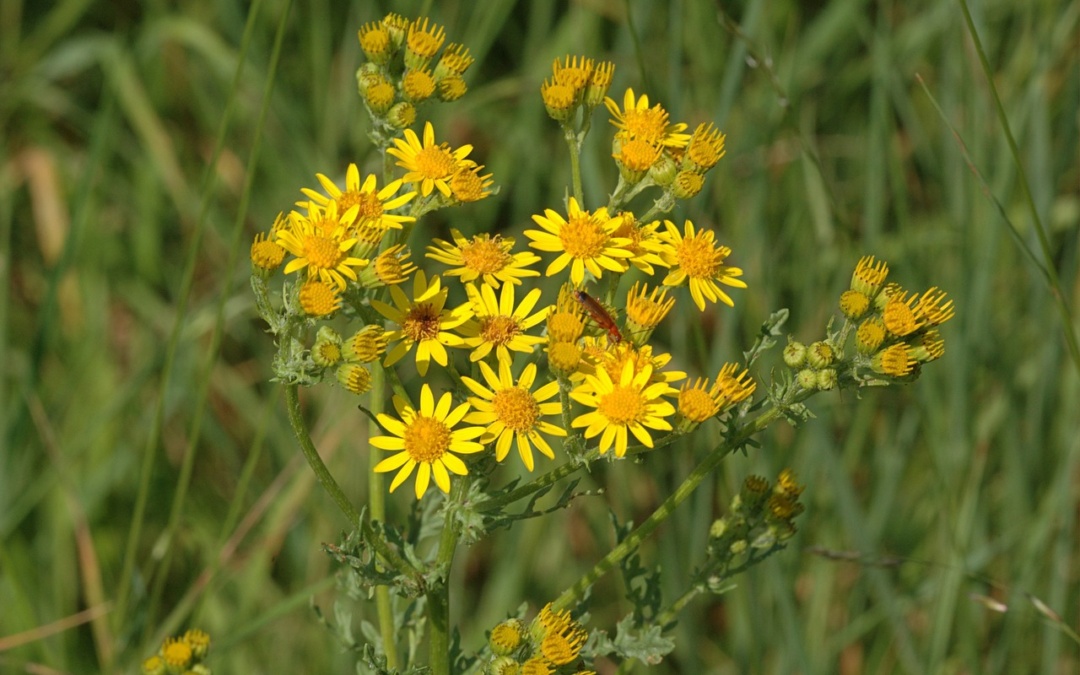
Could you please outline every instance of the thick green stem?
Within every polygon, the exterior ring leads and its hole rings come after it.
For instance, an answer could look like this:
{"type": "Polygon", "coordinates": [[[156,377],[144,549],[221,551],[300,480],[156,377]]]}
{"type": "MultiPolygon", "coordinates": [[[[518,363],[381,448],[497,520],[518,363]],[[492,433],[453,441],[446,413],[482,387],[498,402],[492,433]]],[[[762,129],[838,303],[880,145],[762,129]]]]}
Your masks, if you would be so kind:
{"type": "MultiPolygon", "coordinates": [[[[441,581],[433,585],[427,595],[430,630],[429,649],[429,666],[433,675],[450,675],[449,586],[448,582],[459,535],[453,521],[454,504],[448,504],[434,568],[440,572],[441,581]]],[[[467,491],[468,477],[463,477],[453,483],[448,501],[457,502],[467,491]]]]}
{"type": "Polygon", "coordinates": [[[564,127],[564,136],[569,149],[571,162],[573,195],[580,208],[584,209],[587,208],[584,202],[580,163],[580,153],[581,145],[579,141],[579,137],[570,124],[564,127]]]}
{"type": "Polygon", "coordinates": [[[586,590],[594,583],[613,569],[623,560],[637,549],[645,539],[670,516],[679,505],[695,491],[702,481],[716,469],[724,458],[752,435],[763,429],[780,416],[780,408],[773,408],[746,425],[731,439],[717,446],[691,473],[669,498],[662,503],[651,515],[587,573],[553,602],[552,609],[556,611],[568,609],[583,598],[586,590]]]}
{"type": "Polygon", "coordinates": [[[420,583],[422,573],[386,544],[384,540],[373,531],[368,521],[361,518],[329,471],[311,440],[299,406],[298,386],[294,384],[285,385],[286,399],[289,419],[296,438],[307,461],[323,488],[350,522],[353,527],[362,533],[365,541],[396,571],[409,576],[420,583]]]}

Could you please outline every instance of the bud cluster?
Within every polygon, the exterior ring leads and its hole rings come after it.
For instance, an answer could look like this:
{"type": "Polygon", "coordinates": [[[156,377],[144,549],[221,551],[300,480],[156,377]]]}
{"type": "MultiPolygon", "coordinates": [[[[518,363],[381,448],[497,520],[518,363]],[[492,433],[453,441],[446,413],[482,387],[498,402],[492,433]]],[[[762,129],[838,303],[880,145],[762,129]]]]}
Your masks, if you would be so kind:
{"type": "Polygon", "coordinates": [[[551,675],[561,673],[584,675],[593,671],[580,671],[574,665],[588,637],[588,632],[565,611],[553,611],[549,603],[529,625],[517,618],[509,619],[496,626],[489,635],[488,643],[492,654],[483,671],[486,675],[516,675],[522,673],[551,675]]]}
{"type": "Polygon", "coordinates": [[[709,552],[714,561],[713,568],[723,576],[735,566],[763,552],[770,552],[780,547],[796,533],[794,519],[803,512],[804,506],[798,501],[804,487],[797,483],[791,469],[784,469],[773,486],[767,479],[759,476],[750,476],[746,478],[740,493],[733,497],[727,515],[713,522],[710,530],[709,552]]]}
{"type": "Polygon", "coordinates": [[[210,644],[210,636],[200,629],[190,629],[181,637],[172,637],[166,638],[157,653],[143,661],[140,671],[145,675],[211,675],[211,669],[204,664],[210,644]]]}

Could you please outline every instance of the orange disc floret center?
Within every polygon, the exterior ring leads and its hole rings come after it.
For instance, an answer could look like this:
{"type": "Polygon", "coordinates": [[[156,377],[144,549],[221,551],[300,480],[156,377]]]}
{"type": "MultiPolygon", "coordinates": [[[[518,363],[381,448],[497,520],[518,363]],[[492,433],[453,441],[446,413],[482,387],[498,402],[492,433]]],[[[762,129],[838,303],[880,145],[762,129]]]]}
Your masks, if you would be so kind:
{"type": "Polygon", "coordinates": [[[713,278],[723,259],[722,251],[714,249],[711,242],[702,237],[696,236],[684,239],[677,248],[676,255],[679,266],[690,278],[713,278]]]}
{"type": "Polygon", "coordinates": [[[406,315],[402,328],[403,333],[412,341],[419,342],[424,340],[435,339],[440,331],[440,315],[430,303],[421,303],[412,308],[406,315]]]}
{"type": "Polygon", "coordinates": [[[658,142],[663,139],[668,123],[668,116],[665,110],[658,105],[651,108],[640,110],[627,110],[623,116],[623,126],[626,132],[632,137],[643,139],[647,141],[658,142]]]}
{"type": "Polygon", "coordinates": [[[316,234],[310,234],[304,237],[304,256],[308,261],[309,266],[313,271],[335,269],[346,257],[346,253],[340,250],[339,240],[333,238],[316,234]]]}
{"type": "Polygon", "coordinates": [[[415,462],[432,462],[442,457],[449,447],[451,436],[450,430],[443,422],[429,417],[417,416],[409,425],[404,434],[404,449],[415,462]]]}
{"type": "Polygon", "coordinates": [[[497,239],[479,238],[460,247],[462,259],[466,267],[480,274],[493,274],[502,270],[512,257],[504,250],[497,239]]]}
{"type": "Polygon", "coordinates": [[[575,258],[584,259],[596,257],[600,255],[610,239],[609,235],[600,224],[591,216],[587,214],[580,214],[571,217],[565,226],[560,228],[559,237],[566,253],[575,258]]]}
{"type": "Polygon", "coordinates": [[[374,220],[381,218],[384,213],[383,203],[374,191],[368,192],[349,191],[343,194],[339,199],[339,208],[343,213],[354,205],[359,205],[359,211],[357,217],[357,221],[374,220]]]}
{"type": "Polygon", "coordinates": [[[415,162],[417,172],[427,178],[436,180],[449,178],[453,173],[456,167],[455,159],[449,150],[445,145],[429,146],[422,149],[416,154],[415,162]]]}
{"type": "Polygon", "coordinates": [[[481,324],[480,333],[484,341],[492,343],[496,345],[503,345],[509,342],[521,332],[520,327],[516,319],[512,317],[502,316],[492,316],[481,319],[481,324]]]}
{"type": "Polygon", "coordinates": [[[602,415],[615,424],[628,424],[637,422],[644,416],[645,404],[639,391],[630,387],[616,386],[612,392],[600,396],[598,410],[602,415]]]}
{"type": "Polygon", "coordinates": [[[658,158],[660,153],[660,148],[643,139],[633,139],[623,145],[617,158],[628,168],[633,171],[644,171],[650,168],[658,158]]]}
{"type": "Polygon", "coordinates": [[[539,405],[531,394],[521,386],[497,391],[493,399],[493,407],[498,419],[504,423],[507,428],[517,432],[527,432],[534,427],[539,416],[539,405]]]}

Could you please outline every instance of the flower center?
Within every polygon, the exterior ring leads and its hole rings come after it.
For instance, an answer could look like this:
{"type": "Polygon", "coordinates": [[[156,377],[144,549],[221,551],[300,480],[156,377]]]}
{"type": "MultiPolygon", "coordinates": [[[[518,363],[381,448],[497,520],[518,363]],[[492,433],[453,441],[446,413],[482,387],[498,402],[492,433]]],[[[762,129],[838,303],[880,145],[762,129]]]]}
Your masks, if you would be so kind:
{"type": "Polygon", "coordinates": [[[676,252],[679,267],[687,273],[691,278],[712,278],[717,270],[719,263],[717,252],[708,240],[695,236],[683,240],[676,252]]]}
{"type": "Polygon", "coordinates": [[[309,266],[315,270],[328,269],[335,269],[345,258],[345,252],[341,251],[338,239],[318,234],[308,234],[304,240],[304,256],[308,261],[309,266]]]}
{"type": "Polygon", "coordinates": [[[636,138],[623,144],[617,159],[630,170],[635,172],[648,170],[655,162],[659,158],[660,148],[645,140],[636,138]]]}
{"type": "Polygon", "coordinates": [[[503,249],[500,237],[489,238],[484,234],[461,247],[461,255],[466,267],[480,274],[493,274],[502,270],[510,260],[511,256],[503,249]]]}
{"type": "Polygon", "coordinates": [[[449,447],[451,436],[449,428],[442,422],[433,418],[417,416],[409,425],[404,434],[404,449],[414,461],[430,463],[442,457],[449,447]]]}
{"type": "Polygon", "coordinates": [[[572,313],[568,312],[558,312],[549,316],[548,323],[548,334],[553,340],[561,342],[573,342],[580,336],[584,329],[584,325],[580,319],[572,313]]]}
{"type": "Polygon", "coordinates": [[[412,308],[406,315],[402,328],[403,333],[414,342],[419,342],[425,340],[435,339],[440,331],[440,319],[439,314],[430,303],[421,303],[412,308]]]}
{"type": "Polygon", "coordinates": [[[678,400],[679,409],[683,416],[695,423],[700,423],[706,420],[714,414],[716,406],[714,401],[708,393],[698,388],[689,388],[680,392],[678,400]]]}
{"type": "Polygon", "coordinates": [[[418,152],[415,160],[416,170],[426,178],[436,180],[449,178],[456,167],[454,159],[446,144],[425,147],[418,152]]]}
{"type": "Polygon", "coordinates": [[[909,305],[900,298],[889,298],[882,315],[886,329],[894,335],[902,337],[907,335],[918,329],[922,324],[909,305]]]}
{"type": "Polygon", "coordinates": [[[527,432],[533,428],[539,416],[539,405],[530,393],[522,387],[516,387],[497,391],[493,399],[493,406],[499,420],[503,422],[508,428],[516,432],[527,432]]]}
{"type": "Polygon", "coordinates": [[[573,257],[581,259],[593,258],[599,256],[609,241],[609,235],[600,224],[590,214],[583,213],[570,218],[566,225],[560,228],[559,237],[565,251],[573,257]]]}
{"type": "Polygon", "coordinates": [[[504,345],[509,342],[521,332],[520,327],[516,319],[512,317],[498,315],[483,318],[481,321],[480,333],[485,342],[489,342],[496,345],[504,345]]]}
{"type": "Polygon", "coordinates": [[[631,109],[624,112],[623,119],[623,125],[627,133],[633,137],[657,143],[663,140],[668,122],[668,114],[659,104],[651,108],[640,110],[631,109]]]}
{"type": "Polygon", "coordinates": [[[338,200],[340,212],[345,212],[354,205],[360,206],[357,216],[357,222],[378,220],[384,213],[383,204],[374,191],[367,192],[349,191],[342,194],[338,200]]]}
{"type": "Polygon", "coordinates": [[[616,386],[612,392],[602,395],[599,402],[598,411],[610,421],[616,424],[629,424],[639,421],[645,413],[645,404],[639,391],[631,387],[616,386]]]}
{"type": "Polygon", "coordinates": [[[479,200],[488,195],[484,189],[484,180],[479,174],[477,170],[469,169],[463,169],[456,172],[450,182],[450,187],[453,194],[460,202],[473,202],[479,200]]]}

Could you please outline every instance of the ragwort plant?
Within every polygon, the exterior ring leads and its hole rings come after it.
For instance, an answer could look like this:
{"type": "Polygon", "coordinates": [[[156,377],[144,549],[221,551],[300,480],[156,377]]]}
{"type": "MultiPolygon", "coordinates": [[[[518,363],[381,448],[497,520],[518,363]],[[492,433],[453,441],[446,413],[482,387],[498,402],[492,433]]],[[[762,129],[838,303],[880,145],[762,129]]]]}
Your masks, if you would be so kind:
{"type": "Polygon", "coordinates": [[[466,46],[445,43],[445,30],[425,18],[412,20],[393,14],[358,31],[366,61],[357,72],[358,89],[371,120],[370,139],[383,158],[383,176],[362,175],[354,163],[347,167],[343,186],[318,173],[320,189],[302,188],[302,199],[250,248],[256,304],[277,345],[273,377],[285,387],[290,418],[300,446],[320,482],[350,522],[351,532],[327,551],[342,563],[342,595],[375,600],[380,626],[363,623],[363,641],[354,638],[344,604],[326,622],[357,655],[361,669],[383,673],[418,672],[585,673],[597,656],[656,664],[675,647],[668,635],[679,610],[698,594],[730,589],[730,578],[780,551],[795,532],[802,488],[788,469],[773,481],[751,475],[707,533],[707,554],[681,596],[664,601],[655,577],[642,565],[637,552],[643,541],[732,453],[754,446],[753,436],[781,418],[797,426],[812,416],[805,402],[818,392],[911,382],[944,351],[938,326],[953,316],[952,304],[938,288],[915,294],[887,281],[888,266],[870,255],[860,259],[839,304],[842,318],[808,346],[789,337],[782,362],[763,387],[753,374],[759,358],[782,334],[786,309],[769,316],[752,347],[708,378],[669,369],[671,357],[650,345],[651,332],[678,306],[704,311],[709,304],[735,305],[730,293],[748,287],[717,232],[687,220],[680,226],[666,216],[700,191],[710,171],[724,157],[725,136],[711,124],[673,123],[663,106],[628,88],[619,101],[608,96],[615,65],[578,55],[556,61],[539,97],[565,136],[573,181],[565,201],[534,215],[526,246],[499,234],[437,236],[428,229],[424,269],[406,244],[427,213],[490,198],[498,191],[469,146],[450,147],[427,120],[416,134],[425,106],[457,100],[468,91],[463,76],[473,61],[466,46]],[[577,496],[575,475],[599,461],[616,462],[681,443],[705,424],[719,426],[721,440],[648,518],[617,532],[619,543],[583,577],[528,620],[524,605],[490,631],[487,644],[476,648],[451,640],[448,579],[454,552],[498,529],[566,507],[577,496]],[[318,456],[300,411],[298,388],[334,383],[355,396],[369,419],[370,496],[363,508],[353,504],[318,456]],[[610,150],[620,177],[604,205],[585,195],[578,162],[596,111],[603,106],[614,129],[610,150]],[[588,628],[583,603],[593,583],[618,567],[634,610],[610,632],[588,628]],[[392,494],[404,486],[418,502],[408,523],[386,521],[384,473],[392,494]],[[538,477],[522,483],[501,481],[497,468],[513,456],[538,477]],[[436,368],[446,372],[453,388],[439,392],[426,379],[436,368]],[[564,282],[554,294],[535,284],[543,276],[564,282]],[[652,205],[639,214],[629,210],[633,199],[648,196],[652,205]],[[409,361],[424,382],[413,392],[409,361]],[[628,292],[619,292],[624,276],[634,280],[628,292]],[[555,493],[554,503],[540,506],[539,499],[555,493]]]}

